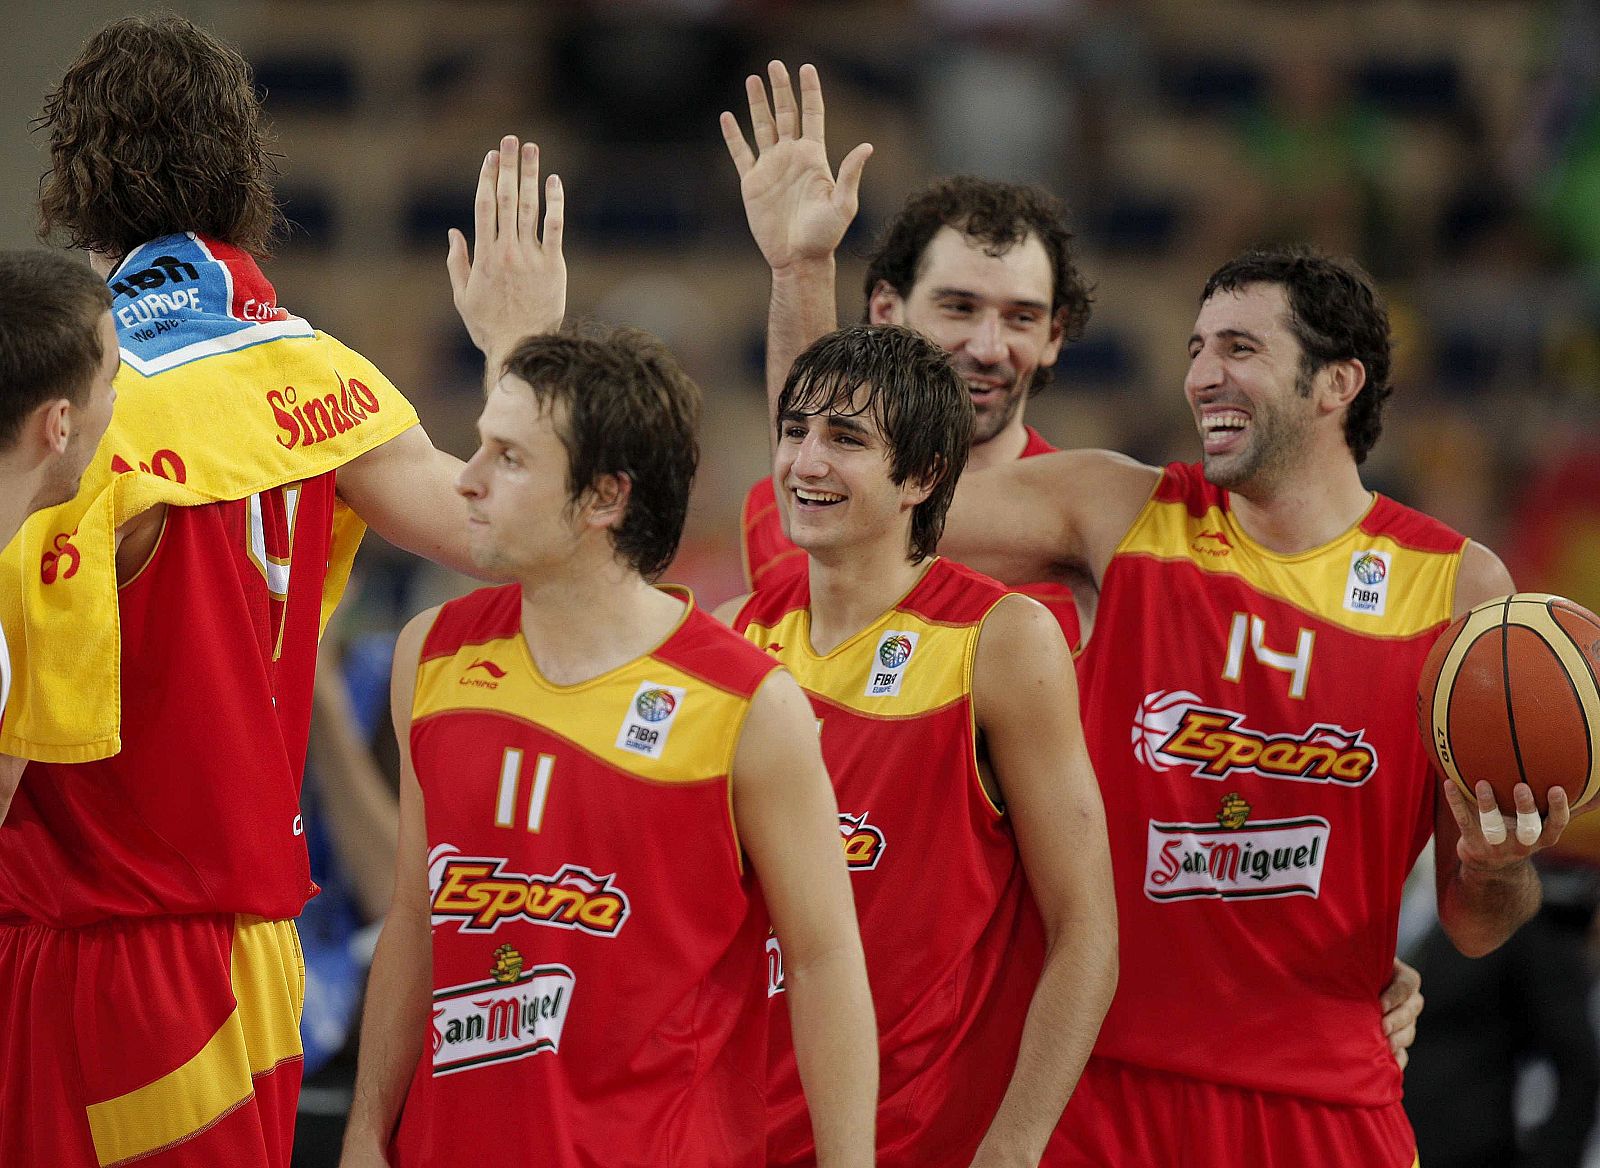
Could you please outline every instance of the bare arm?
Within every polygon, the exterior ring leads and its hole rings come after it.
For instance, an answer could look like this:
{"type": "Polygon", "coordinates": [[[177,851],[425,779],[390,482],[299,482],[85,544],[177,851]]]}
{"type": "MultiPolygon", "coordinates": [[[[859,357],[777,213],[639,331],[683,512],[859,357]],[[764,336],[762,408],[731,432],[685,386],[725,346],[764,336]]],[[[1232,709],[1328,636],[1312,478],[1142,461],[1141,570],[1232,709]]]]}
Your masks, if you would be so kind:
{"type": "Polygon", "coordinates": [[[1046,958],[1027,1014],[1015,1069],[1000,1106],[974,1158],[973,1165],[1036,1165],[1078,1081],[1114,992],[1118,967],[1116,914],[1108,840],[1099,789],[1083,741],[1072,661],[1057,624],[1042,605],[1015,595],[1002,601],[985,621],[974,667],[974,701],[979,726],[1013,826],[1023,862],[1045,928],[1046,958]]]}
{"type": "MultiPolygon", "coordinates": [[[[1549,796],[1549,814],[1536,841],[1523,845],[1517,838],[1514,811],[1534,812],[1537,806],[1529,786],[1519,783],[1514,792],[1516,807],[1506,821],[1505,841],[1492,845],[1485,839],[1481,816],[1503,814],[1487,781],[1478,783],[1475,802],[1464,796],[1452,781],[1443,780],[1443,796],[1436,805],[1435,875],[1440,923],[1452,942],[1466,956],[1481,956],[1494,950],[1538,910],[1542,893],[1531,855],[1558,840],[1568,821],[1569,811],[1564,791],[1554,787],[1549,796]]],[[[1514,592],[1513,581],[1501,561],[1485,547],[1472,542],[1463,556],[1456,589],[1455,612],[1458,616],[1479,603],[1514,592]]]]}
{"type": "Polygon", "coordinates": [[[1160,472],[1123,455],[1104,450],[1073,450],[1013,461],[961,477],[939,549],[943,553],[1008,583],[1026,583],[1069,577],[1073,570],[1090,575],[1100,585],[1110,558],[1154,490],[1160,472]]]}
{"type": "Polygon", "coordinates": [[[720,121],[724,139],[740,178],[741,192],[750,229],[772,272],[766,364],[769,411],[773,410],[794,359],[811,343],[837,327],[834,253],[857,212],[860,179],[872,146],[861,143],[843,159],[836,180],[827,160],[823,98],[817,70],[809,64],[801,66],[798,110],[787,69],[781,62],[771,61],[768,68],[773,96],[770,106],[762,79],[754,74],[745,80],[755,149],[745,139],[734,114],[723,111],[720,121]]]}
{"type": "Polygon", "coordinates": [[[361,735],[341,670],[326,642],[318,657],[309,753],[317,774],[318,788],[341,864],[349,875],[365,919],[380,920],[386,915],[392,897],[398,828],[398,805],[361,735]]]}
{"type": "Polygon", "coordinates": [[[422,642],[437,613],[437,607],[414,618],[402,632],[396,646],[391,695],[392,712],[401,759],[400,804],[393,901],[377,945],[366,991],[357,1080],[341,1158],[341,1168],[386,1164],[385,1151],[412,1076],[424,1048],[432,973],[430,914],[426,865],[427,845],[423,799],[410,756],[409,737],[415,677],[422,642]]]}
{"type": "Polygon", "coordinates": [[[750,592],[724,602],[715,609],[713,613],[714,618],[725,625],[731,627],[738,614],[750,597],[750,592]]]}
{"type": "Polygon", "coordinates": [[[822,760],[813,711],[790,674],[777,670],[765,680],[752,705],[734,760],[733,807],[739,835],[760,881],[783,953],[785,983],[798,1067],[810,1112],[819,1168],[873,1165],[878,1074],[876,1028],[851,890],[839,837],[837,805],[822,760]]]}

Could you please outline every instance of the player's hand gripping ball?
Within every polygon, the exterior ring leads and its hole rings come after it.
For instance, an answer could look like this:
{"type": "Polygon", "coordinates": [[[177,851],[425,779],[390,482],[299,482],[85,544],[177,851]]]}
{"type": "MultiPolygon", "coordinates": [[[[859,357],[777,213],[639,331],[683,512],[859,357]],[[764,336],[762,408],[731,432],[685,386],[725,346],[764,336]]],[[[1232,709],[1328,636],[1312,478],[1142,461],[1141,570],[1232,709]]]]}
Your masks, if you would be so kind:
{"type": "Polygon", "coordinates": [[[1600,618],[1570,600],[1553,595],[1520,593],[1481,604],[1451,624],[1440,636],[1424,664],[1418,687],[1418,726],[1437,769],[1473,799],[1475,783],[1488,780],[1503,811],[1513,807],[1513,786],[1524,781],[1532,788],[1541,816],[1548,813],[1548,790],[1562,786],[1574,812],[1587,808],[1600,788],[1600,618]]]}

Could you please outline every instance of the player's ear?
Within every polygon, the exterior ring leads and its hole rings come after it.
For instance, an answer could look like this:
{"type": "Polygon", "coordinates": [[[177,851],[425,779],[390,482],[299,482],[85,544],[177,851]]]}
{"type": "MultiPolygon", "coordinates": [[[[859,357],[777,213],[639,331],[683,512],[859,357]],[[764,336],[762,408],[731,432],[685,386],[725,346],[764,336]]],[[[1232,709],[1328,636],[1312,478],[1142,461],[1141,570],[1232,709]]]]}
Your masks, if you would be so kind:
{"type": "Polygon", "coordinates": [[[33,410],[23,431],[32,439],[37,441],[42,449],[58,455],[66,450],[72,432],[72,404],[65,397],[43,402],[33,410]]]}
{"type": "Polygon", "coordinates": [[[1319,371],[1315,383],[1323,403],[1331,412],[1347,408],[1366,384],[1366,371],[1363,363],[1357,359],[1330,362],[1319,371]]]}
{"type": "Polygon", "coordinates": [[[906,502],[912,506],[919,505],[927,499],[943,480],[947,472],[947,463],[941,455],[935,454],[933,466],[927,473],[919,478],[910,478],[901,486],[906,502]]]}
{"type": "Polygon", "coordinates": [[[591,486],[584,502],[585,519],[589,525],[602,528],[612,528],[620,526],[626,513],[628,500],[631,496],[631,477],[625,473],[614,473],[599,476],[591,486]]]}
{"type": "Polygon", "coordinates": [[[904,302],[899,292],[885,280],[880,279],[875,286],[867,304],[867,322],[872,325],[904,325],[904,302]]]}

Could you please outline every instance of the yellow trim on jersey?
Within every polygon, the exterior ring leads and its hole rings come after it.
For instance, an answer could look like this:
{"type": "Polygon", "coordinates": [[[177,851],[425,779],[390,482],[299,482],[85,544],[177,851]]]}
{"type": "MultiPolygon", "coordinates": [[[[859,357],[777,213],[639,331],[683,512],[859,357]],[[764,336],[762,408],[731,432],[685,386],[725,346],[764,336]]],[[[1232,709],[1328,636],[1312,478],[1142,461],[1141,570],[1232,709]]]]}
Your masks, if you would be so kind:
{"type": "Polygon", "coordinates": [[[1208,574],[1235,577],[1264,595],[1293,606],[1314,617],[1370,637],[1407,638],[1423,632],[1448,619],[1453,607],[1460,552],[1426,552],[1406,547],[1387,535],[1363,532],[1359,521],[1327,544],[1293,555],[1280,555],[1255,542],[1228,511],[1214,505],[1195,518],[1184,502],[1151,498],[1114,554],[1190,563],[1208,574]],[[1343,606],[1354,555],[1371,550],[1388,556],[1385,612],[1381,615],[1353,611],[1343,606]]]}
{"type": "Polygon", "coordinates": [[[806,691],[826,701],[870,718],[895,719],[919,717],[947,706],[970,693],[974,658],[981,622],[956,625],[932,621],[902,610],[894,609],[823,656],[811,649],[809,610],[799,609],[789,612],[773,626],[751,623],[744,636],[757,646],[782,645],[777,655],[806,691]],[[870,675],[878,668],[877,651],[882,635],[890,631],[918,634],[911,658],[906,662],[898,693],[889,696],[867,697],[870,675]]]}
{"type": "Polygon", "coordinates": [[[574,687],[554,685],[540,675],[520,633],[459,648],[453,655],[423,661],[419,667],[412,714],[414,726],[429,717],[450,712],[482,712],[498,714],[536,725],[565,739],[603,763],[645,781],[661,783],[697,782],[728,777],[750,701],[652,657],[643,657],[574,687]],[[617,747],[616,742],[644,682],[687,690],[671,718],[667,740],[657,759],[617,747]],[[474,666],[486,661],[505,672],[498,679],[474,666]]]}
{"type": "Polygon", "coordinates": [[[251,1078],[301,1054],[298,1026],[303,1003],[304,967],[293,923],[241,916],[235,922],[230,973],[236,1007],[196,1055],[176,1069],[127,1094],[87,1106],[86,1113],[99,1164],[105,1168],[164,1149],[201,1132],[250,1099],[255,1091],[251,1078]]]}

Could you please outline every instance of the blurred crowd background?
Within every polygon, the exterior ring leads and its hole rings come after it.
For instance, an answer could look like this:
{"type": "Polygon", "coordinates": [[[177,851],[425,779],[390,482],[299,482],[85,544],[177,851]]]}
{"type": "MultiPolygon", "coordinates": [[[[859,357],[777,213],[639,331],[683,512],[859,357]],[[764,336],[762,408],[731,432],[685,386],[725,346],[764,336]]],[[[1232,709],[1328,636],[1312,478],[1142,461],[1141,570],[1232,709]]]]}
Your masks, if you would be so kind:
{"type": "MultiPolygon", "coordinates": [[[[1380,281],[1397,335],[1397,391],[1367,482],[1438,516],[1503,554],[1522,588],[1559,592],[1600,609],[1600,2],[1593,0],[1216,0],[292,0],[169,2],[239,45],[254,64],[281,151],[279,190],[291,229],[267,271],[284,305],[369,355],[411,396],[438,444],[470,454],[482,366],[455,317],[443,266],[447,226],[469,227],[478,163],[504,131],[534,139],[567,186],[570,317],[640,325],[664,337],[708,395],[702,466],[688,536],[669,577],[692,584],[707,607],[744,590],[738,546],[738,503],[767,464],[761,372],[767,285],[715,119],[726,108],[745,118],[742,79],[774,57],[822,71],[833,159],[871,140],[860,218],[840,263],[841,321],[861,316],[861,252],[909,192],[935,176],[960,172],[1042,184],[1067,199],[1096,306],[1085,337],[1064,351],[1053,385],[1029,405],[1029,420],[1059,446],[1112,446],[1156,463],[1199,453],[1181,389],[1186,343],[1204,276],[1249,243],[1299,239],[1358,258],[1380,281]]],[[[44,144],[26,131],[45,93],[91,29],[139,6],[95,0],[5,0],[9,82],[0,101],[0,246],[29,245],[44,144]]],[[[410,614],[468,586],[368,539],[353,600],[331,639],[351,678],[362,737],[383,746],[384,638],[410,614]]],[[[1518,1100],[1525,1130],[1556,1105],[1523,1083],[1518,1100]]],[[[346,908],[356,923],[374,914],[356,887],[346,908]]],[[[1590,1065],[1579,1102],[1589,1116],[1599,1072],[1590,1065]]],[[[1588,885],[1578,891],[1580,937],[1592,906],[1588,885]]]]}

